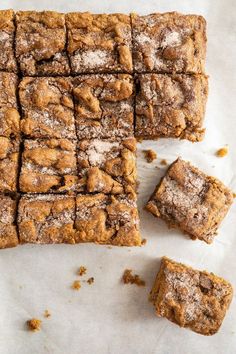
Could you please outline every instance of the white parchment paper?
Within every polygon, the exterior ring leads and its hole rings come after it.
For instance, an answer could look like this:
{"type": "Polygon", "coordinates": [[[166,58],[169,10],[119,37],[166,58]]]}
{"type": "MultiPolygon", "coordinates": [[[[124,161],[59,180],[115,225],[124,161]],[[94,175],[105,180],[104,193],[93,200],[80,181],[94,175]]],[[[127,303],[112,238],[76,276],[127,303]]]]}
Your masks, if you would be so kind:
{"type": "Polygon", "coordinates": [[[139,200],[142,234],[149,242],[142,248],[110,248],[90,244],[76,245],[33,246],[29,245],[0,251],[0,354],[170,354],[234,354],[236,350],[236,304],[235,297],[219,333],[211,337],[203,337],[188,330],[182,329],[166,320],[157,318],[151,304],[146,300],[158,269],[160,257],[165,255],[200,269],[206,269],[226,278],[236,287],[236,204],[232,207],[213,244],[208,245],[200,241],[192,241],[186,236],[175,230],[168,230],[164,223],[141,209],[165,170],[160,164],[161,158],[171,162],[179,156],[189,160],[204,171],[219,178],[236,192],[236,4],[234,0],[175,0],[146,1],[130,0],[107,1],[57,0],[0,0],[0,8],[29,9],[34,10],[52,9],[64,12],[74,11],[113,12],[138,12],[142,14],[177,10],[186,13],[196,13],[204,15],[208,22],[208,43],[207,72],[210,76],[210,92],[205,123],[207,130],[204,142],[194,144],[184,141],[171,140],[149,141],[139,144],[138,159],[138,169],[140,182],[139,200]],[[145,279],[147,284],[145,288],[122,284],[120,278],[125,268],[132,268],[145,279]],[[83,282],[79,293],[70,289],[72,282],[77,279],[76,272],[80,265],[85,265],[88,269],[88,274],[83,279],[93,276],[95,280],[93,286],[83,282]],[[36,333],[27,332],[24,324],[26,320],[33,317],[43,318],[42,330],[36,333]],[[158,153],[158,159],[150,165],[144,161],[142,149],[152,148],[158,153]],[[214,152],[225,144],[229,144],[229,155],[222,159],[215,157],[214,152]],[[42,314],[46,308],[52,313],[51,318],[45,319],[42,314]]]}

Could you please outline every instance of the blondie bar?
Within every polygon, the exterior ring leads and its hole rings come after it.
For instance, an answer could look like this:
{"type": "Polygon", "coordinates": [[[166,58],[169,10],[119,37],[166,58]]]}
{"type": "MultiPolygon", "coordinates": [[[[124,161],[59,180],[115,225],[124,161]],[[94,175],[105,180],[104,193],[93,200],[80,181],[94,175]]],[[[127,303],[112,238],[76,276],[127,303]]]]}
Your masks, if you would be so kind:
{"type": "Polygon", "coordinates": [[[11,140],[5,137],[0,137],[0,193],[17,192],[17,181],[19,165],[19,141],[15,139],[11,140]]]}
{"type": "Polygon", "coordinates": [[[162,218],[172,227],[178,227],[183,231],[189,234],[192,239],[200,239],[207,243],[211,243],[221,222],[227,213],[233,201],[233,194],[224,184],[215,178],[207,175],[200,171],[189,163],[178,158],[169,168],[166,174],[157,187],[146,206],[146,209],[156,216],[162,218]]]}
{"type": "Polygon", "coordinates": [[[15,33],[14,18],[14,14],[13,10],[0,10],[0,70],[4,71],[13,72],[17,72],[17,66],[14,54],[14,37],[15,33]]]}
{"type": "Polygon", "coordinates": [[[135,135],[139,138],[150,139],[162,137],[172,137],[182,139],[187,139],[194,142],[203,139],[205,130],[202,126],[203,122],[208,91],[208,80],[204,75],[166,74],[141,74],[136,77],[138,91],[136,101],[136,120],[135,135]]]}
{"type": "Polygon", "coordinates": [[[55,195],[32,195],[28,194],[21,197],[18,210],[18,222],[20,242],[23,243],[37,243],[41,244],[54,243],[74,243],[74,230],[73,226],[75,217],[75,200],[73,196],[55,195]]]}
{"type": "Polygon", "coordinates": [[[76,199],[76,219],[75,223],[76,233],[76,242],[93,242],[101,244],[108,244],[122,246],[136,246],[141,245],[141,240],[139,232],[139,221],[136,201],[133,195],[106,195],[102,193],[97,194],[78,195],[76,199]]]}
{"type": "Polygon", "coordinates": [[[68,45],[67,49],[70,60],[73,74],[85,73],[132,72],[133,67],[132,63],[131,42],[131,29],[130,16],[123,14],[92,14],[87,12],[85,13],[68,13],[66,16],[66,23],[68,31],[68,45]]]}
{"type": "Polygon", "coordinates": [[[75,78],[73,84],[74,88],[73,90],[75,101],[75,115],[77,130],[78,139],[104,138],[117,137],[125,137],[133,135],[133,103],[134,89],[132,76],[125,74],[115,74],[113,75],[83,75],[75,78]]]}
{"type": "Polygon", "coordinates": [[[0,249],[5,248],[18,246],[18,240],[16,227],[15,223],[16,205],[16,200],[15,200],[9,196],[0,195],[0,249]]]}
{"type": "Polygon", "coordinates": [[[21,122],[21,129],[24,135],[31,138],[62,138],[75,139],[76,137],[74,119],[74,110],[71,81],[67,78],[63,78],[43,77],[39,78],[29,77],[25,77],[21,82],[19,86],[19,93],[20,103],[22,107],[23,116],[21,122]]]}
{"type": "Polygon", "coordinates": [[[22,165],[19,182],[20,184],[20,190],[23,192],[40,193],[57,192],[71,192],[76,189],[77,179],[76,150],[76,142],[65,139],[55,139],[33,140],[26,139],[24,142],[24,150],[22,156],[22,165]]]}
{"type": "Polygon", "coordinates": [[[16,15],[16,23],[17,27],[16,32],[16,55],[21,71],[24,76],[33,76],[40,75],[44,76],[59,75],[65,75],[70,73],[69,62],[66,52],[66,39],[65,16],[59,13],[51,11],[38,12],[32,11],[19,11],[16,15]]]}
{"type": "Polygon", "coordinates": [[[206,21],[202,16],[192,15],[185,15],[175,12],[162,13],[164,14],[157,13],[144,16],[140,16],[136,14],[132,14],[133,46],[133,52],[134,68],[136,72],[151,72],[173,73],[177,72],[182,73],[204,73],[204,69],[206,52],[206,21]]]}
{"type": "Polygon", "coordinates": [[[156,278],[153,288],[150,294],[150,300],[155,306],[157,316],[164,317],[182,327],[188,328],[202,335],[213,335],[219,330],[233,296],[233,290],[230,283],[212,273],[197,270],[177,262],[171,260],[166,257],[162,257],[161,266],[156,278]]]}

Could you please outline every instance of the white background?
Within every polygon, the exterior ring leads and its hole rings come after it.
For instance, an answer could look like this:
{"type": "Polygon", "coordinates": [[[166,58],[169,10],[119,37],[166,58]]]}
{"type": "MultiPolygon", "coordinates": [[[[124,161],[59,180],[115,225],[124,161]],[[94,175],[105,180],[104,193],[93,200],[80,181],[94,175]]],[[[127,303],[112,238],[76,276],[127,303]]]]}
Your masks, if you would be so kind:
{"type": "Polygon", "coordinates": [[[0,8],[6,8],[38,10],[49,9],[63,11],[123,12],[127,13],[135,11],[144,14],[176,10],[186,13],[197,13],[205,16],[208,23],[208,45],[207,72],[210,76],[210,92],[205,123],[207,130],[204,142],[194,144],[185,141],[163,140],[156,142],[147,141],[139,145],[138,160],[138,169],[140,182],[139,195],[139,203],[141,215],[142,236],[148,239],[147,245],[140,248],[111,248],[87,244],[73,246],[65,245],[43,246],[23,246],[13,249],[0,251],[0,354],[7,354],[131,354],[196,354],[200,353],[217,354],[234,354],[236,350],[236,305],[235,296],[219,333],[211,337],[205,337],[179,327],[164,319],[160,319],[155,316],[153,306],[146,300],[159,266],[160,257],[166,255],[200,269],[206,269],[224,277],[236,287],[236,263],[235,259],[236,239],[236,205],[232,207],[213,244],[208,245],[200,241],[192,241],[186,236],[177,231],[168,230],[164,223],[141,209],[165,170],[159,163],[163,157],[171,163],[178,155],[189,160],[204,171],[219,178],[236,191],[236,65],[236,6],[234,0],[209,0],[143,1],[131,0],[91,1],[67,0],[7,1],[1,0],[0,8]],[[147,286],[140,289],[134,285],[123,285],[120,279],[125,268],[132,268],[146,280],[147,286]],[[70,289],[71,284],[76,278],[76,271],[81,264],[88,268],[88,277],[92,275],[95,279],[93,286],[83,282],[79,293],[70,289]],[[25,321],[31,317],[43,318],[42,330],[36,333],[26,332],[25,321]],[[157,152],[158,158],[153,164],[147,164],[143,158],[142,149],[152,148],[157,152]],[[229,144],[229,155],[222,159],[215,157],[214,152],[225,144],[229,144]],[[46,308],[53,314],[50,319],[44,319],[42,314],[46,308]]]}

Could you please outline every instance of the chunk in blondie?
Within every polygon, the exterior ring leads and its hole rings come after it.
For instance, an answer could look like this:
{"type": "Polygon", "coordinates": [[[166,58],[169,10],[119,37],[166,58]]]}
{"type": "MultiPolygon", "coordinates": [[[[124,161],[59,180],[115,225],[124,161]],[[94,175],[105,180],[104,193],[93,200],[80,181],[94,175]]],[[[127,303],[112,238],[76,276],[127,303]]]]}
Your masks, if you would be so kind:
{"type": "Polygon", "coordinates": [[[24,76],[38,76],[65,75],[70,73],[69,63],[66,52],[66,39],[65,18],[64,14],[51,11],[38,12],[32,11],[20,11],[16,13],[16,23],[17,27],[16,34],[16,55],[21,71],[24,76]]]}
{"type": "Polygon", "coordinates": [[[141,240],[139,230],[139,220],[135,197],[132,195],[107,195],[100,193],[98,194],[90,194],[85,195],[79,194],[76,199],[76,219],[75,223],[76,233],[76,242],[94,242],[100,244],[108,244],[120,246],[136,246],[141,245],[141,240]]]}
{"type": "Polygon", "coordinates": [[[192,239],[200,239],[207,243],[211,243],[221,222],[226,215],[233,200],[233,194],[224,184],[214,177],[208,176],[187,162],[181,159],[177,159],[169,168],[166,174],[157,187],[146,206],[146,209],[151,212],[154,216],[163,218],[171,227],[177,227],[189,234],[192,239]]]}
{"type": "Polygon", "coordinates": [[[135,159],[136,143],[135,138],[120,139],[111,139],[101,140],[97,139],[87,140],[82,140],[78,142],[77,156],[78,162],[78,171],[81,183],[83,181],[85,191],[89,192],[98,192],[116,194],[122,194],[135,191],[136,187],[136,157],[135,159]]]}
{"type": "Polygon", "coordinates": [[[131,42],[131,29],[130,16],[123,14],[92,14],[87,12],[85,13],[68,13],[66,16],[66,23],[68,31],[68,53],[70,60],[73,74],[85,73],[132,72],[133,67],[132,63],[131,42]]]}
{"type": "Polygon", "coordinates": [[[185,15],[175,12],[158,13],[142,16],[136,14],[132,14],[133,45],[133,50],[134,70],[138,72],[189,73],[204,73],[204,69],[206,52],[206,21],[202,16],[192,15],[185,15]]]}
{"type": "Polygon", "coordinates": [[[0,70],[4,71],[13,72],[17,72],[17,66],[14,54],[14,36],[15,32],[14,19],[14,14],[13,10],[0,10],[0,70]]]}
{"type": "Polygon", "coordinates": [[[75,217],[75,198],[71,196],[59,195],[32,195],[28,194],[21,197],[18,209],[18,222],[20,242],[25,243],[52,244],[50,243],[75,243],[74,238],[74,230],[73,226],[75,217]]]}
{"type": "Polygon", "coordinates": [[[76,77],[74,81],[75,114],[78,138],[81,139],[120,137],[133,136],[133,103],[134,89],[132,76],[125,74],[115,74],[113,75],[84,75],[76,77]]]}
{"type": "Polygon", "coordinates": [[[23,192],[40,193],[57,192],[71,192],[76,189],[77,177],[76,154],[75,156],[76,142],[65,139],[56,139],[32,140],[26,139],[24,142],[24,149],[22,157],[22,166],[20,176],[20,190],[23,192]]]}
{"type": "Polygon", "coordinates": [[[208,273],[205,271],[200,271],[169,259],[166,257],[162,257],[161,266],[156,278],[154,285],[150,294],[150,300],[155,306],[157,316],[166,318],[182,327],[188,328],[195,332],[204,335],[213,335],[218,331],[221,325],[232,299],[233,291],[231,284],[212,273],[208,273]]]}
{"type": "Polygon", "coordinates": [[[0,195],[0,249],[5,248],[18,246],[18,240],[15,220],[16,210],[16,200],[12,198],[9,196],[0,195]]]}
{"type": "Polygon", "coordinates": [[[11,140],[5,137],[0,137],[0,193],[17,192],[17,182],[19,163],[19,141],[15,139],[16,140],[11,140]]]}
{"type": "Polygon", "coordinates": [[[22,107],[23,115],[21,122],[21,129],[24,135],[31,138],[66,138],[71,139],[76,138],[74,120],[74,108],[72,94],[72,88],[71,81],[67,78],[49,78],[45,77],[39,78],[27,77],[22,80],[19,86],[19,92],[20,102],[22,107]]]}
{"type": "Polygon", "coordinates": [[[174,74],[170,75],[164,74],[144,74],[137,76],[138,91],[136,101],[136,120],[135,135],[139,138],[150,139],[164,137],[170,137],[182,139],[187,139],[193,142],[203,140],[205,130],[202,126],[203,122],[208,91],[208,83],[207,78],[203,75],[194,75],[174,74]]]}

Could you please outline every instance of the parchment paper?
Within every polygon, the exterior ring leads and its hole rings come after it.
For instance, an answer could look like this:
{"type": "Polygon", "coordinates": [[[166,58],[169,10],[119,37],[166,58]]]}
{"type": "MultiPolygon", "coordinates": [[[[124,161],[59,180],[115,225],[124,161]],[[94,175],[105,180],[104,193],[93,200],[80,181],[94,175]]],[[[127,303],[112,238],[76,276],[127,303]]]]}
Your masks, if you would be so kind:
{"type": "Polygon", "coordinates": [[[137,248],[110,248],[88,244],[72,246],[67,245],[37,246],[30,245],[0,251],[0,354],[9,354],[160,354],[234,354],[236,350],[236,305],[235,296],[219,333],[211,337],[205,337],[179,327],[164,319],[160,319],[155,316],[153,306],[146,300],[158,269],[160,257],[165,255],[200,269],[206,269],[226,278],[236,287],[236,263],[235,259],[236,237],[236,204],[232,207],[213,244],[208,245],[200,241],[192,241],[186,236],[175,230],[168,230],[164,223],[141,209],[166,169],[160,166],[160,159],[166,159],[170,164],[178,155],[189,160],[204,171],[219,178],[236,191],[236,43],[236,6],[234,0],[200,0],[152,1],[122,0],[114,1],[46,0],[0,1],[0,8],[28,9],[35,10],[52,9],[64,12],[74,11],[113,12],[138,12],[143,14],[176,10],[186,13],[196,13],[204,15],[208,22],[208,43],[207,72],[210,76],[210,92],[205,123],[207,130],[204,142],[194,144],[184,141],[164,140],[144,142],[138,146],[139,200],[142,234],[148,241],[145,247],[137,248]],[[140,289],[134,285],[122,285],[120,278],[125,268],[132,268],[146,280],[146,287],[140,289]],[[93,276],[95,280],[93,286],[83,282],[81,291],[73,291],[70,287],[73,281],[78,278],[75,273],[80,265],[84,265],[89,269],[84,279],[93,276]],[[37,317],[43,320],[41,331],[36,333],[27,332],[24,324],[26,320],[33,317],[37,317]],[[152,148],[158,153],[158,159],[150,165],[144,161],[142,150],[152,148]],[[221,159],[214,156],[216,149],[229,144],[229,155],[221,159]],[[43,318],[43,313],[46,308],[52,313],[49,319],[43,318]]]}

